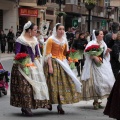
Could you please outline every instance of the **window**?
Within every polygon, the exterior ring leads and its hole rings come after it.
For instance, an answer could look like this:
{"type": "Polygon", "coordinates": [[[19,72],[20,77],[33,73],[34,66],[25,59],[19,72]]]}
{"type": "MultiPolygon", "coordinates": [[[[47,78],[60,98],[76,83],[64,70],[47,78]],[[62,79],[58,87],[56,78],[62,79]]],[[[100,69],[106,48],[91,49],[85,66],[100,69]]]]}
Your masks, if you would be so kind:
{"type": "Polygon", "coordinates": [[[59,1],[61,0],[52,0],[51,3],[53,1],[57,3],[58,5],[61,1],[61,4],[65,5],[65,2],[67,1],[63,0],[59,1]]]}
{"type": "Polygon", "coordinates": [[[80,7],[81,0],[78,0],[78,4],[80,7]]]}
{"type": "Polygon", "coordinates": [[[110,0],[105,0],[105,7],[110,6],[110,0]]]}
{"type": "Polygon", "coordinates": [[[55,3],[57,1],[55,0],[51,0],[51,3],[55,3]]]}
{"type": "Polygon", "coordinates": [[[71,0],[66,0],[66,3],[71,3],[71,0]]]}
{"type": "Polygon", "coordinates": [[[78,0],[74,0],[74,4],[77,5],[78,4],[78,0]]]}
{"type": "Polygon", "coordinates": [[[101,27],[100,26],[99,22],[97,22],[97,28],[101,27]]]}

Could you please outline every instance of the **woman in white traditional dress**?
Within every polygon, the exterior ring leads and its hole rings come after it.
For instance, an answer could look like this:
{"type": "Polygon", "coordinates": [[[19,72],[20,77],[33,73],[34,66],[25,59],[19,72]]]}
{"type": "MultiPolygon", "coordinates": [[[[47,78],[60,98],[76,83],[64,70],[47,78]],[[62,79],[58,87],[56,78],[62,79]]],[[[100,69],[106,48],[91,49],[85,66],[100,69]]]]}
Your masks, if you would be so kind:
{"type": "Polygon", "coordinates": [[[110,57],[109,53],[110,51],[107,47],[104,41],[103,40],[103,31],[99,31],[93,30],[93,36],[92,34],[93,40],[89,42],[85,49],[92,45],[100,45],[101,49],[103,49],[103,51],[101,55],[99,56],[102,58],[102,62],[101,65],[99,67],[95,64],[98,63],[100,63],[101,61],[98,56],[91,56],[87,54],[85,56],[85,63],[84,65],[82,74],[81,79],[83,87],[82,92],[82,100],[94,100],[93,104],[95,109],[104,108],[101,106],[101,102],[98,102],[98,100],[108,96],[110,93],[113,86],[115,80],[111,67],[110,61],[110,57]]]}
{"type": "Polygon", "coordinates": [[[42,108],[46,106],[49,110],[52,110],[52,106],[48,104],[49,97],[47,83],[46,85],[46,80],[44,74],[43,67],[41,61],[41,53],[40,53],[37,39],[35,36],[37,32],[37,26],[33,23],[29,21],[24,25],[24,29],[22,33],[17,39],[15,45],[15,54],[17,55],[20,53],[27,53],[29,56],[29,63],[26,64],[29,64],[29,74],[25,74],[27,73],[23,70],[25,66],[18,63],[14,63],[12,68],[11,75],[11,87],[10,91],[11,93],[10,100],[10,104],[13,106],[17,107],[21,107],[22,114],[24,114],[28,116],[32,116],[33,114],[31,110],[32,109],[42,108]],[[34,63],[34,67],[33,65],[34,63]]]}
{"type": "Polygon", "coordinates": [[[70,68],[68,62],[66,58],[66,54],[68,49],[68,45],[65,33],[64,27],[62,24],[58,23],[54,27],[52,35],[46,42],[46,46],[44,51],[45,59],[44,68],[45,74],[47,81],[48,88],[49,90],[50,100],[51,104],[58,104],[57,108],[59,114],[63,114],[65,113],[63,109],[62,108],[62,104],[68,104],[75,103],[80,101],[81,84],[80,82],[76,77],[75,75],[70,68]]]}

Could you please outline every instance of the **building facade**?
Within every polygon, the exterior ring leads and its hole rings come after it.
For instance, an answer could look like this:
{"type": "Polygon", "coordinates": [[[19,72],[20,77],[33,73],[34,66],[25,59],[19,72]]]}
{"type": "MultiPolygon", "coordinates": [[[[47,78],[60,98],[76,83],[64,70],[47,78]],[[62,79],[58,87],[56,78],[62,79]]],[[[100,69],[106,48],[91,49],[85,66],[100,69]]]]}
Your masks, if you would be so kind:
{"type": "Polygon", "coordinates": [[[114,10],[115,17],[115,21],[120,22],[120,0],[111,0],[110,2],[110,6],[112,6],[114,10]]]}
{"type": "MultiPolygon", "coordinates": [[[[70,0],[66,0],[66,5],[64,10],[68,15],[68,16],[67,20],[72,20],[69,22],[70,23],[65,25],[67,26],[66,27],[72,26],[72,21],[74,19],[78,19],[79,23],[79,29],[82,31],[87,31],[88,29],[88,17],[89,13],[85,6],[84,0],[73,0],[75,1],[70,0]]],[[[103,0],[99,0],[98,2],[97,0],[96,7],[95,5],[94,9],[91,10],[90,22],[91,30],[89,31],[92,31],[92,29],[107,29],[107,24],[104,25],[103,26],[101,21],[105,21],[105,23],[106,23],[108,19],[105,5],[105,1],[103,0]]],[[[68,22],[66,20],[66,23],[68,22]]]]}
{"type": "Polygon", "coordinates": [[[17,20],[18,16],[16,4],[15,2],[7,0],[1,0],[0,3],[0,28],[2,31],[3,29],[6,34],[7,34],[10,28],[13,28],[13,32],[16,32],[17,30],[17,26],[16,28],[17,24],[17,20]]]}
{"type": "MultiPolygon", "coordinates": [[[[63,1],[65,2],[60,5],[59,3],[57,4],[56,5],[56,0],[46,0],[46,4],[44,5],[40,5],[38,2],[38,0],[1,0],[0,3],[0,29],[2,29],[7,33],[12,26],[13,30],[13,31],[15,34],[18,29],[22,29],[24,24],[29,20],[33,22],[38,25],[38,28],[40,28],[41,23],[44,19],[50,23],[50,28],[51,30],[57,21],[58,23],[57,16],[58,18],[57,13],[59,11],[64,11],[67,15],[65,19],[62,17],[60,18],[62,23],[64,24],[66,29],[69,27],[72,27],[72,21],[75,19],[79,20],[78,21],[78,26],[81,31],[87,31],[88,29],[88,17],[89,13],[85,6],[84,0],[65,0],[63,1]]],[[[91,32],[93,28],[94,29],[108,29],[109,27],[109,23],[113,21],[120,21],[119,14],[120,13],[119,11],[120,1],[118,0],[97,0],[97,3],[93,10],[91,11],[90,24],[91,32]]]]}

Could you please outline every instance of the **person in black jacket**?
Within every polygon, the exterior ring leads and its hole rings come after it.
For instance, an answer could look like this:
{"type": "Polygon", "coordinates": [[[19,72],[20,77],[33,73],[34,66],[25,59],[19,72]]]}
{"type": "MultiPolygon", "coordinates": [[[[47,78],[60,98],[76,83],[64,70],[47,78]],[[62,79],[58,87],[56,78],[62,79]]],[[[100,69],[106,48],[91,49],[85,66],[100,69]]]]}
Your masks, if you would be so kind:
{"type": "Polygon", "coordinates": [[[118,73],[120,69],[120,62],[117,60],[119,60],[120,46],[120,30],[117,34],[117,37],[112,48],[111,55],[111,64],[112,68],[115,78],[117,78],[118,73]]]}
{"type": "Polygon", "coordinates": [[[107,46],[107,47],[111,49],[114,44],[114,40],[117,38],[115,38],[117,33],[119,29],[119,23],[115,22],[113,22],[111,27],[112,31],[113,32],[109,32],[105,35],[104,40],[107,46]]]}
{"type": "Polygon", "coordinates": [[[1,30],[0,38],[1,46],[1,52],[4,53],[5,53],[6,40],[6,33],[5,35],[3,30],[1,30]]]}
{"type": "Polygon", "coordinates": [[[120,69],[120,30],[117,34],[117,38],[114,45],[113,44],[111,55],[112,59],[111,60],[113,72],[116,79],[116,80],[109,96],[104,112],[104,114],[110,116],[108,117],[114,118],[118,120],[120,120],[120,71],[119,73],[120,69]]]}
{"type": "Polygon", "coordinates": [[[80,57],[79,58],[78,62],[75,63],[77,70],[78,74],[78,78],[80,75],[80,63],[81,65],[81,72],[84,64],[84,50],[86,46],[88,43],[86,39],[85,38],[85,33],[80,33],[78,39],[74,41],[73,46],[74,49],[79,50],[80,57]]]}
{"type": "Polygon", "coordinates": [[[67,33],[66,31],[67,42],[68,41],[69,46],[70,48],[73,42],[74,36],[75,35],[71,32],[71,28],[69,26],[67,33]]]}
{"type": "Polygon", "coordinates": [[[9,52],[12,53],[13,52],[14,44],[15,43],[14,38],[15,37],[13,32],[12,29],[10,29],[8,34],[7,35],[8,48],[8,54],[9,52]]]}

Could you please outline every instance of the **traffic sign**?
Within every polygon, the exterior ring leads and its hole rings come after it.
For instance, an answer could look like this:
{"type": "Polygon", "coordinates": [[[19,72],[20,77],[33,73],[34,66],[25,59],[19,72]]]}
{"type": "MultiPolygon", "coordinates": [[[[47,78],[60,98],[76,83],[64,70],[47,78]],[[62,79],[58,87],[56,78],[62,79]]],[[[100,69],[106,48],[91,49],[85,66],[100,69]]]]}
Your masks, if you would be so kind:
{"type": "Polygon", "coordinates": [[[104,26],[102,27],[106,26],[107,22],[106,20],[102,20],[101,22],[101,26],[104,26]]]}
{"type": "Polygon", "coordinates": [[[72,22],[72,26],[76,28],[77,26],[78,28],[78,19],[73,19],[72,22]]]}

